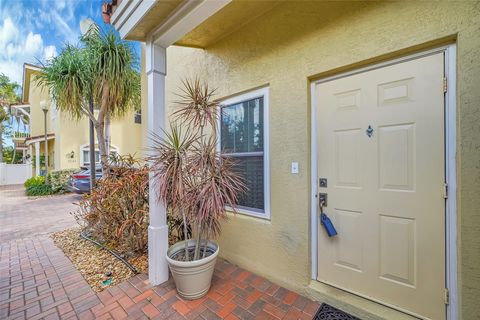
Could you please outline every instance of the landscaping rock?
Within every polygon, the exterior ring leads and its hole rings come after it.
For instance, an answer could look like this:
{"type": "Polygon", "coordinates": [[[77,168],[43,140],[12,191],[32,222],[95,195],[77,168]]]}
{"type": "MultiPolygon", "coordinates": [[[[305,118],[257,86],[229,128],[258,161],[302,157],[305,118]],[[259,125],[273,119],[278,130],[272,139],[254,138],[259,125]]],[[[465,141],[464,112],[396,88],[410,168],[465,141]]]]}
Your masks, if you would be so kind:
{"type": "MultiPolygon", "coordinates": [[[[95,292],[100,292],[110,286],[116,285],[135,275],[125,264],[116,258],[107,251],[88,241],[80,237],[81,228],[74,228],[51,234],[54,242],[65,254],[69,258],[85,279],[95,292]],[[105,277],[106,273],[111,273],[111,277],[105,277]],[[112,281],[105,281],[109,278],[112,281]]],[[[148,260],[147,255],[141,256],[129,259],[129,263],[135,266],[139,272],[146,272],[148,269],[148,260]]]]}

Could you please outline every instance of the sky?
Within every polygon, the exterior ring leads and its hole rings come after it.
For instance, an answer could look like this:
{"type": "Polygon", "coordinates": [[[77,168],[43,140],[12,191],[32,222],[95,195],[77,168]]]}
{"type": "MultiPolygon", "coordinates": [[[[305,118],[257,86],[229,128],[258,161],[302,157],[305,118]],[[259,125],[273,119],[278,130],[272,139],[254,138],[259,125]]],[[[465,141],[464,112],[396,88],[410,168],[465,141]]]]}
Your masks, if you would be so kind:
{"type": "MultiPolygon", "coordinates": [[[[0,73],[4,73],[12,80],[21,85],[22,81],[23,62],[36,64],[40,61],[44,61],[58,54],[61,50],[65,43],[76,44],[80,36],[80,21],[86,18],[90,18],[102,28],[107,28],[101,18],[101,8],[102,0],[0,0],[0,73]]],[[[137,51],[140,45],[135,45],[137,51]]]]}
{"type": "MultiPolygon", "coordinates": [[[[101,7],[103,0],[0,0],[0,72],[8,76],[12,81],[22,85],[23,63],[39,64],[39,61],[44,62],[59,54],[66,43],[73,44],[78,44],[80,35],[80,21],[86,18],[92,19],[103,29],[110,28],[102,22],[101,7]]],[[[135,50],[139,53],[140,48],[139,44],[134,44],[135,50]]],[[[3,141],[8,145],[12,145],[11,138],[3,141]]],[[[17,124],[14,120],[14,129],[17,124]]]]}

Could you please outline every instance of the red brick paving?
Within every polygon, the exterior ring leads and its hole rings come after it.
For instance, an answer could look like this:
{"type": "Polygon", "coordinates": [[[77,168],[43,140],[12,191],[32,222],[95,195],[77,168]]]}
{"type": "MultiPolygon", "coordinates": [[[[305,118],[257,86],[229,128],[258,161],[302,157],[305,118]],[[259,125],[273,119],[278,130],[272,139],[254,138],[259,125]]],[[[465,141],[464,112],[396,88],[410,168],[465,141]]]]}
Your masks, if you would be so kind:
{"type": "Polygon", "coordinates": [[[218,260],[210,291],[204,298],[192,301],[183,300],[177,294],[172,280],[158,286],[151,286],[144,274],[138,275],[114,287],[111,287],[96,295],[62,251],[55,246],[50,238],[43,237],[11,241],[0,245],[0,319],[166,319],[205,319],[209,320],[220,319],[311,319],[318,308],[319,304],[227,262],[223,260],[218,260]]]}

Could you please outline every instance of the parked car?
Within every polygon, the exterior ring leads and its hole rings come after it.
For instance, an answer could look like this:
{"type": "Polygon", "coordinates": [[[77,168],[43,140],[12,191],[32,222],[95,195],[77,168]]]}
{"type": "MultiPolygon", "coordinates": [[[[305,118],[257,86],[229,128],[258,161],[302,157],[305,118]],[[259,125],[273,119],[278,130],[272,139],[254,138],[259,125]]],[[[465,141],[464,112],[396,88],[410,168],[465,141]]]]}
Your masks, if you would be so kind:
{"type": "MultiPolygon", "coordinates": [[[[71,175],[67,187],[71,191],[80,194],[86,193],[90,191],[90,167],[81,167],[79,172],[77,172],[71,175]]],[[[102,179],[102,170],[100,166],[96,166],[96,180],[102,179]]]]}

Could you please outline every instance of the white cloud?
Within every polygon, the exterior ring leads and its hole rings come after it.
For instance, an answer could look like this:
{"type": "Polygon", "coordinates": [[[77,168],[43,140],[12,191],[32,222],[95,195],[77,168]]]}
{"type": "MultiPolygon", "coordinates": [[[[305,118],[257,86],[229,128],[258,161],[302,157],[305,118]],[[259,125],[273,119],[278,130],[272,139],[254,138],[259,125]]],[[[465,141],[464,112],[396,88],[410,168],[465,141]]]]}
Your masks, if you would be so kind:
{"type": "Polygon", "coordinates": [[[56,46],[52,45],[48,46],[47,45],[44,49],[44,60],[46,61],[51,59],[57,56],[57,53],[56,46]]]}
{"type": "MultiPolygon", "coordinates": [[[[41,35],[33,32],[23,33],[20,27],[11,17],[7,17],[0,27],[0,72],[5,74],[13,81],[21,84],[23,71],[22,66],[24,62],[36,63],[36,57],[41,58],[41,56],[44,52],[44,47],[43,40],[41,35]]],[[[52,48],[48,50],[52,53],[52,48]]]]}
{"type": "Polygon", "coordinates": [[[25,54],[30,55],[37,55],[38,53],[43,51],[43,40],[41,35],[39,34],[34,34],[33,32],[29,32],[25,41],[23,48],[25,50],[25,54]]]}
{"type": "Polygon", "coordinates": [[[41,61],[47,61],[58,54],[58,48],[66,42],[77,43],[79,35],[78,18],[74,12],[83,1],[49,0],[41,0],[21,2],[0,0],[0,73],[4,73],[13,81],[21,84],[23,73],[23,63],[30,63],[37,64],[41,61]]]}
{"type": "Polygon", "coordinates": [[[78,38],[78,31],[76,32],[72,29],[60,15],[55,11],[53,11],[51,16],[58,32],[60,32],[64,37],[67,42],[72,43],[76,43],[78,38]]]}
{"type": "Polygon", "coordinates": [[[67,3],[63,0],[57,0],[54,2],[55,4],[56,9],[61,10],[63,10],[65,8],[66,4],[67,3]]]}
{"type": "Polygon", "coordinates": [[[0,26],[0,50],[4,51],[9,42],[14,41],[18,36],[19,31],[18,30],[12,21],[10,17],[6,18],[8,19],[5,19],[2,26],[0,26]]]}

